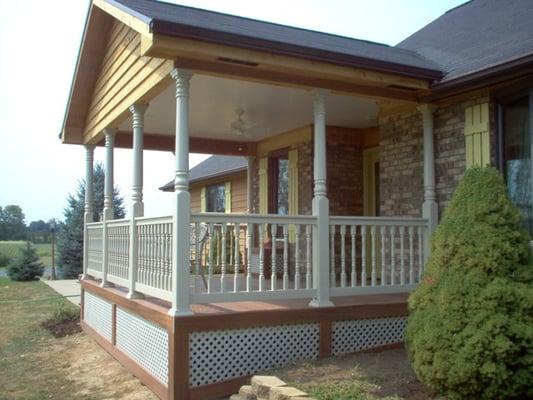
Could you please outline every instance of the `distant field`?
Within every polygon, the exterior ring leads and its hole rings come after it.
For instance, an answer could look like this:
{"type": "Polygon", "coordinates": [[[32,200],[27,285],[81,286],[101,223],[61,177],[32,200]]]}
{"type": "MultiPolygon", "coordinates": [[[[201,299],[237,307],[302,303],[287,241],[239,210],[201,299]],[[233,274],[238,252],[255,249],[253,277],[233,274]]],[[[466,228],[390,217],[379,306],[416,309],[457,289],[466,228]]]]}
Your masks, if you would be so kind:
{"type": "MultiPolygon", "coordinates": [[[[13,259],[18,255],[19,249],[23,248],[27,245],[25,241],[0,241],[0,260],[0,264],[4,258],[1,255],[5,256],[9,259],[13,259]]],[[[32,244],[30,245],[36,249],[38,255],[45,266],[51,266],[51,244],[40,244],[32,244]]],[[[0,267],[4,267],[8,265],[0,265],[0,267]]]]}

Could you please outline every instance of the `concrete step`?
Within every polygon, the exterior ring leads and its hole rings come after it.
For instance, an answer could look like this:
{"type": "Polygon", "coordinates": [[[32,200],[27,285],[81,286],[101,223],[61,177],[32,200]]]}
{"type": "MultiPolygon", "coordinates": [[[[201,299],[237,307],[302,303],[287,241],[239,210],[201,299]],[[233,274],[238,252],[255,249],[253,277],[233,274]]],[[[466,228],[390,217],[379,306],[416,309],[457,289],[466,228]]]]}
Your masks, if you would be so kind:
{"type": "Polygon", "coordinates": [[[254,376],[251,381],[252,391],[258,398],[262,398],[269,399],[270,390],[273,388],[286,386],[285,382],[274,376],[254,376]]]}
{"type": "Polygon", "coordinates": [[[241,400],[257,400],[257,397],[255,393],[254,393],[251,385],[245,385],[240,388],[239,393],[241,400]]]}

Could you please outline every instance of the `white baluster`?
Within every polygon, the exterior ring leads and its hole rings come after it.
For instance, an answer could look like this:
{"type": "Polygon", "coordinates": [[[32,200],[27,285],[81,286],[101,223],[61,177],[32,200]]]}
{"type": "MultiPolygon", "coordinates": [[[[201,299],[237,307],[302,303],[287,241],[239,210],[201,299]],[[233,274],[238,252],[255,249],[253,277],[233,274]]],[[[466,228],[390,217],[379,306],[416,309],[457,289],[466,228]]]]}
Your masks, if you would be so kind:
{"type": "Polygon", "coordinates": [[[277,271],[276,248],[277,224],[272,224],[272,239],[271,244],[272,242],[271,256],[272,260],[271,261],[271,290],[276,290],[277,282],[277,271]]]}
{"type": "Polygon", "coordinates": [[[409,236],[409,249],[410,257],[409,278],[409,282],[411,285],[414,284],[414,248],[413,244],[414,234],[414,228],[413,226],[409,226],[408,230],[409,236]]]}
{"type": "Polygon", "coordinates": [[[386,256],[385,249],[386,229],[385,225],[380,227],[381,247],[381,286],[386,285],[386,271],[385,254],[386,256]]]}
{"type": "Polygon", "coordinates": [[[372,226],[371,229],[371,249],[372,253],[371,258],[372,258],[371,263],[372,268],[371,273],[371,285],[372,287],[376,286],[376,255],[375,241],[376,233],[376,226],[372,226]]]}
{"type": "Polygon", "coordinates": [[[295,225],[295,268],[294,281],[295,279],[294,288],[296,289],[300,289],[300,278],[301,280],[300,271],[300,241],[301,229],[301,225],[295,225]]]}
{"type": "Polygon", "coordinates": [[[365,287],[367,282],[366,269],[366,243],[367,229],[366,225],[362,225],[361,228],[361,287],[365,287]]]}
{"type": "Polygon", "coordinates": [[[401,226],[400,229],[399,233],[400,237],[400,258],[401,256],[400,263],[400,283],[402,286],[405,285],[405,259],[404,248],[405,230],[405,226],[401,226]]]}
{"type": "Polygon", "coordinates": [[[227,228],[226,223],[222,223],[221,228],[221,279],[220,277],[221,285],[221,293],[225,292],[226,258],[226,238],[227,228]]]}
{"type": "Polygon", "coordinates": [[[246,269],[247,273],[246,284],[246,291],[249,292],[252,290],[252,261],[251,263],[252,255],[252,237],[254,229],[254,224],[249,223],[246,229],[247,239],[247,265],[246,269]]]}
{"type": "Polygon", "coordinates": [[[306,225],[305,238],[306,236],[306,288],[308,289],[312,288],[312,277],[311,270],[312,266],[311,261],[312,254],[311,250],[311,233],[312,229],[311,225],[306,225]]]}
{"type": "Polygon", "coordinates": [[[395,275],[396,271],[395,260],[395,226],[390,226],[391,254],[391,285],[395,285],[396,283],[395,275]]]}
{"type": "Polygon", "coordinates": [[[259,291],[265,291],[264,262],[264,238],[265,224],[260,223],[258,226],[259,253],[259,291]]]}
{"type": "Polygon", "coordinates": [[[288,265],[288,256],[289,254],[288,249],[289,245],[288,240],[288,225],[283,225],[283,289],[286,290],[288,289],[289,280],[288,265]]]}
{"type": "Polygon", "coordinates": [[[351,246],[351,287],[356,287],[357,282],[356,267],[356,227],[357,226],[354,225],[350,226],[351,246]]]}
{"type": "Polygon", "coordinates": [[[209,223],[208,226],[209,249],[208,260],[208,266],[207,289],[207,293],[211,293],[212,288],[210,287],[212,286],[213,268],[214,239],[214,227],[213,223],[209,223]]]}
{"type": "Polygon", "coordinates": [[[238,285],[239,281],[240,256],[240,224],[237,222],[234,227],[234,273],[233,288],[233,292],[237,292],[239,289],[238,285]]]}
{"type": "Polygon", "coordinates": [[[341,224],[340,228],[341,240],[341,287],[346,287],[346,273],[345,246],[346,226],[341,224]]]}
{"type": "Polygon", "coordinates": [[[335,242],[336,226],[331,224],[330,229],[330,276],[331,274],[330,280],[330,284],[331,288],[336,286],[335,253],[335,242]]]}
{"type": "Polygon", "coordinates": [[[419,254],[419,258],[418,279],[418,283],[420,283],[422,279],[423,265],[424,256],[423,231],[424,227],[420,226],[418,228],[418,234],[419,254]]]}

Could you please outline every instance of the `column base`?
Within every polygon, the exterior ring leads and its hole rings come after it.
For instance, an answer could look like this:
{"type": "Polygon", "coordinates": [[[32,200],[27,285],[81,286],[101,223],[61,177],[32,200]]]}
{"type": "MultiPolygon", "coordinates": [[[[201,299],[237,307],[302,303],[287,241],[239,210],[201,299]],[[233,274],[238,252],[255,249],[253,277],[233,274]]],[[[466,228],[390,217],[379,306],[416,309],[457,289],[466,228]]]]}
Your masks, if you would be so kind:
{"type": "Polygon", "coordinates": [[[129,299],[143,299],[145,298],[144,294],[141,293],[136,291],[129,291],[127,295],[125,296],[129,299]]]}
{"type": "Polygon", "coordinates": [[[193,314],[192,310],[188,309],[189,310],[181,310],[174,308],[170,308],[168,312],[169,315],[174,317],[185,316],[189,316],[193,315],[193,314]]]}
{"type": "Polygon", "coordinates": [[[317,299],[313,299],[309,304],[310,307],[320,308],[321,307],[333,307],[334,305],[331,301],[327,300],[323,301],[321,301],[317,299]]]}

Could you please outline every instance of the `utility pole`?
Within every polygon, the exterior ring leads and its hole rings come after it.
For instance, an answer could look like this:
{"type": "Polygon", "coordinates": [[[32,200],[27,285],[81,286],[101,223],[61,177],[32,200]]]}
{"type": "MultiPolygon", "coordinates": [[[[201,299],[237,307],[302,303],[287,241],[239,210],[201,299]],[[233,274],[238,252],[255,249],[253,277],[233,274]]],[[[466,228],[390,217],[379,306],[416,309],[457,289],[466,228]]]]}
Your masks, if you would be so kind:
{"type": "Polygon", "coordinates": [[[56,228],[55,224],[55,220],[52,220],[50,225],[51,233],[51,247],[52,245],[51,254],[51,259],[52,257],[51,264],[51,280],[56,280],[55,259],[55,228],[56,228]]]}

